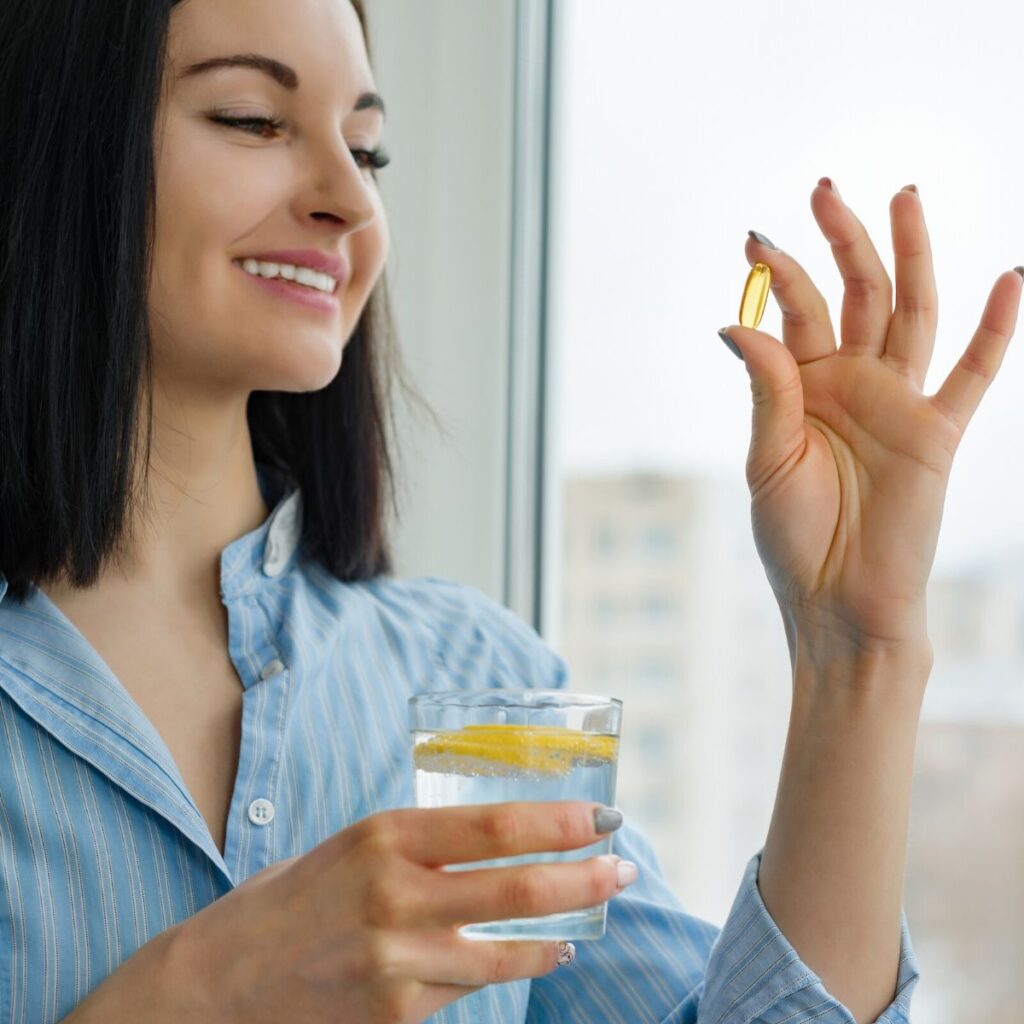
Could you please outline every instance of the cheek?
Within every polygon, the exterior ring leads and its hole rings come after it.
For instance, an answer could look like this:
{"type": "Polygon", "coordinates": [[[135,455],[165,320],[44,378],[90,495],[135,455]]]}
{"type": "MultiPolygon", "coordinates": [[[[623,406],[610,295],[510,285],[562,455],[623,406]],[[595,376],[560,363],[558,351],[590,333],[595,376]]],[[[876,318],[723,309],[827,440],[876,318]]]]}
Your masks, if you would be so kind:
{"type": "Polygon", "coordinates": [[[225,155],[223,146],[215,147],[199,132],[185,139],[182,131],[176,132],[172,121],[156,171],[156,212],[153,263],[154,301],[190,304],[203,301],[202,291],[217,284],[217,277],[211,277],[211,262],[228,251],[231,239],[242,233],[255,183],[236,184],[237,168],[225,155]]]}
{"type": "Polygon", "coordinates": [[[238,272],[230,263],[231,248],[265,216],[279,182],[270,179],[272,168],[255,166],[258,161],[250,161],[243,175],[238,152],[202,132],[187,130],[172,119],[158,160],[157,173],[155,236],[150,294],[151,307],[161,325],[175,335],[193,336],[208,331],[219,332],[250,314],[239,308],[239,299],[246,295],[244,280],[235,280],[238,272]]]}
{"type": "Polygon", "coordinates": [[[388,225],[382,209],[378,208],[377,214],[372,223],[350,237],[348,249],[353,270],[353,274],[346,286],[347,305],[361,310],[384,270],[390,246],[390,239],[388,225]]]}

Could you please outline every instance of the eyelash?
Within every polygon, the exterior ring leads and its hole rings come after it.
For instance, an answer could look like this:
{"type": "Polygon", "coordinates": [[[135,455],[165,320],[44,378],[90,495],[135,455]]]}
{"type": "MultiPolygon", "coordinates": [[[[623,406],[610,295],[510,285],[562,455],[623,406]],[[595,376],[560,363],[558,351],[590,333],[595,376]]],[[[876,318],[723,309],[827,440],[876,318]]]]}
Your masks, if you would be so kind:
{"type": "MultiPolygon", "coordinates": [[[[212,121],[240,129],[254,135],[260,135],[262,129],[268,126],[277,132],[285,125],[281,119],[257,117],[232,117],[224,115],[210,114],[209,117],[212,121]],[[259,130],[253,131],[253,126],[259,130]]],[[[390,164],[390,156],[386,151],[379,147],[373,150],[359,149],[351,149],[352,153],[357,156],[362,155],[369,159],[368,168],[378,170],[390,164]]]]}

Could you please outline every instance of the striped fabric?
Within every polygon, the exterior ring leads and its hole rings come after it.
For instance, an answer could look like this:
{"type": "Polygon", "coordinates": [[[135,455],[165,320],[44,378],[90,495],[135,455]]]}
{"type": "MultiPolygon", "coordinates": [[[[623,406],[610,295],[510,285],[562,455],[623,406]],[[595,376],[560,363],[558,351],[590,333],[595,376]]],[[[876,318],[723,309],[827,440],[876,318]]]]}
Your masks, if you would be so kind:
{"type": "MultiPolygon", "coordinates": [[[[304,853],[339,830],[380,811],[414,804],[406,699],[417,692],[456,688],[567,687],[567,667],[525,623],[478,591],[437,577],[341,584],[299,551],[300,495],[262,465],[259,482],[271,514],[261,526],[228,545],[221,554],[221,594],[228,613],[230,655],[244,689],[240,756],[222,857],[161,736],[87,641],[41,590],[20,604],[5,596],[6,580],[0,584],[0,1023],[41,1024],[60,1020],[137,948],[274,862],[304,853]]],[[[686,913],[668,886],[648,840],[628,819],[614,836],[613,851],[640,864],[640,880],[610,903],[606,938],[577,944],[577,961],[539,979],[489,986],[438,1011],[429,1024],[601,1024],[766,1022],[848,1024],[854,1020],[795,954],[766,911],[756,889],[757,855],[752,858],[723,931],[686,913]]],[[[879,1021],[906,1022],[917,971],[905,924],[897,997],[879,1021]]]]}

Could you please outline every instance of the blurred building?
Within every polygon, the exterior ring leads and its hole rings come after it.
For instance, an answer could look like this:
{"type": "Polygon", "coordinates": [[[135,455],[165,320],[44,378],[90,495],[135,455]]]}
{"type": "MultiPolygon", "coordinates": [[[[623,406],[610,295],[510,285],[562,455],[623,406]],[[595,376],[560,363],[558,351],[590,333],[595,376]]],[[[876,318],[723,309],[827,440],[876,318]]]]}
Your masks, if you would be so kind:
{"type": "MultiPolygon", "coordinates": [[[[573,689],[621,697],[624,707],[617,804],[649,833],[669,880],[690,912],[720,923],[726,916],[746,861],[762,844],[768,828],[788,722],[791,668],[781,617],[753,543],[746,486],[711,478],[631,474],[568,480],[564,491],[561,651],[571,667],[573,689]]],[[[1024,931],[1016,916],[1024,898],[1024,563],[1024,552],[955,576],[933,577],[928,587],[929,631],[936,654],[919,733],[908,865],[907,912],[926,978],[914,1002],[931,1023],[977,1018],[992,1024],[1019,1024],[1024,931]]]]}
{"type": "Polygon", "coordinates": [[[1003,557],[955,575],[933,578],[929,585],[929,631],[935,650],[935,665],[926,694],[917,749],[906,888],[907,911],[927,979],[920,986],[929,1021],[944,1024],[970,1019],[996,1024],[1015,1024],[1022,1020],[1024,929],[1019,915],[1024,902],[1024,554],[1008,551],[1003,557]]]}
{"type": "Polygon", "coordinates": [[[641,475],[570,480],[565,487],[564,510],[561,652],[571,666],[574,689],[620,697],[624,706],[617,803],[649,832],[669,879],[691,912],[721,920],[733,899],[744,865],[763,842],[773,801],[789,708],[789,658],[781,617],[753,545],[749,523],[749,499],[745,489],[715,480],[641,475]]]}
{"type": "Polygon", "coordinates": [[[922,964],[921,1003],[927,1002],[927,1019],[938,1024],[953,1024],[968,1020],[996,1024],[1018,1024],[1023,1019],[1021,967],[1024,960],[1024,927],[1019,916],[1024,905],[1024,727],[1020,722],[929,720],[922,721],[917,750],[906,885],[906,907],[916,949],[922,964]]]}

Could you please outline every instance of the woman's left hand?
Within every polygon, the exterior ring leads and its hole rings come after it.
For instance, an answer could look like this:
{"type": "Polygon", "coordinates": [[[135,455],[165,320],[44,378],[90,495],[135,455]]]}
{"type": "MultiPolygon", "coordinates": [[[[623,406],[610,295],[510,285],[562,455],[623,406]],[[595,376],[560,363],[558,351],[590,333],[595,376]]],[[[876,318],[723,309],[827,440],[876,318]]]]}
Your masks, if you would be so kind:
{"type": "MultiPolygon", "coordinates": [[[[724,329],[743,352],[753,391],[753,425],[747,468],[755,543],[786,622],[792,652],[794,623],[806,624],[854,656],[926,645],[925,590],[935,553],[946,488],[954,456],[967,425],[1000,366],[1015,325],[1022,289],[1022,276],[1010,270],[997,278],[974,336],[938,392],[929,398],[922,391],[936,336],[937,300],[929,241],[919,197],[914,191],[899,191],[890,203],[896,282],[894,313],[892,283],[862,224],[834,190],[820,183],[811,195],[812,212],[831,247],[845,285],[839,349],[825,300],[801,266],[787,254],[748,239],[746,258],[772,267],[772,290],[783,312],[783,344],[764,332],[737,326],[724,329]]],[[[1014,445],[1005,445],[1006,472],[1015,472],[1014,445]]]]}

